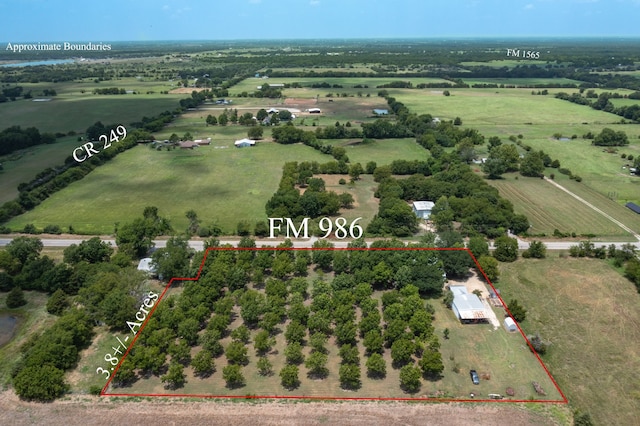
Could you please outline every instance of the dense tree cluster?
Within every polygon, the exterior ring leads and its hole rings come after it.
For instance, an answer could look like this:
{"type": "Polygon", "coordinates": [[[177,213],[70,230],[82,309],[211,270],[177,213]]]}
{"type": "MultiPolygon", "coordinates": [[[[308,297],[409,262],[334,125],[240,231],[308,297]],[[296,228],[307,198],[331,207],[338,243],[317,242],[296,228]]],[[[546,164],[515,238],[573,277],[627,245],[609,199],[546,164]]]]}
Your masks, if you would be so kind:
{"type": "MultiPolygon", "coordinates": [[[[622,98],[623,96],[617,93],[603,92],[598,95],[597,96],[593,90],[589,90],[585,96],[580,93],[574,93],[570,95],[564,92],[557,93],[554,97],[581,105],[587,105],[596,110],[600,110],[618,115],[626,119],[636,121],[640,121],[640,105],[625,105],[618,107],[614,106],[610,99],[615,98],[622,98]],[[591,98],[596,98],[596,100],[592,102],[591,98]]],[[[630,99],[635,99],[637,91],[628,96],[630,99]]],[[[623,86],[608,86],[611,87],[625,87],[623,86]]]]}
{"type": "Polygon", "coordinates": [[[293,162],[285,164],[279,188],[266,205],[266,210],[268,217],[284,217],[294,219],[306,217],[313,218],[323,215],[328,216],[335,215],[345,203],[346,199],[333,191],[326,191],[324,181],[320,178],[314,178],[310,163],[300,163],[293,162]],[[301,195],[296,185],[302,185],[306,187],[305,192],[301,195]]]}
{"type": "Polygon", "coordinates": [[[5,155],[17,150],[22,149],[41,144],[50,144],[55,142],[55,136],[48,133],[40,133],[38,129],[34,127],[23,129],[19,126],[13,126],[0,131],[0,155],[5,155]]]}

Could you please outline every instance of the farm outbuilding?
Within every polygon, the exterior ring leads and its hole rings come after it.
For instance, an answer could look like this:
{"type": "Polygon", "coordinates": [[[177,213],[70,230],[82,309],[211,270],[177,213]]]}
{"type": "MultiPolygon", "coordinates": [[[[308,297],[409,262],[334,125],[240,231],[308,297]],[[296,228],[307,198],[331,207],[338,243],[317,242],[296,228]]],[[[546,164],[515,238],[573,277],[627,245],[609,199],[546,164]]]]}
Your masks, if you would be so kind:
{"type": "Polygon", "coordinates": [[[322,111],[318,108],[311,108],[307,110],[309,113],[314,114],[320,114],[321,112],[322,111]]]}
{"type": "Polygon", "coordinates": [[[422,219],[428,219],[435,204],[434,202],[430,201],[414,201],[413,204],[413,210],[416,215],[417,216],[422,219]]]}
{"type": "Polygon", "coordinates": [[[640,214],[640,206],[632,202],[629,202],[625,204],[625,206],[634,212],[638,214],[640,214]]]}
{"type": "Polygon", "coordinates": [[[465,286],[450,286],[450,291],[453,293],[454,297],[452,305],[452,309],[458,319],[463,323],[468,323],[485,322],[488,318],[482,301],[474,293],[468,293],[465,286]]]}
{"type": "Polygon", "coordinates": [[[238,148],[254,146],[255,145],[255,141],[247,138],[243,138],[245,139],[237,140],[234,143],[234,145],[238,148]]]}
{"type": "Polygon", "coordinates": [[[506,317],[504,320],[504,326],[506,330],[510,332],[514,332],[517,331],[517,327],[515,321],[510,317],[506,317]]]}
{"type": "Polygon", "coordinates": [[[389,114],[389,111],[386,109],[373,109],[374,114],[378,116],[387,115],[389,114]]]}

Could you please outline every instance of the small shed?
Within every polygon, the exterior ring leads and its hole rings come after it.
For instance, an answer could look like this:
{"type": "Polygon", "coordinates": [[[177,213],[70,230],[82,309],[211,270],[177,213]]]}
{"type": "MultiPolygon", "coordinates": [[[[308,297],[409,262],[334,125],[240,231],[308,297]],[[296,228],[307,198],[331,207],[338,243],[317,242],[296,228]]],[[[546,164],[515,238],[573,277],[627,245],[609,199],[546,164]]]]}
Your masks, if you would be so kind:
{"type": "Polygon", "coordinates": [[[320,114],[321,112],[322,111],[318,108],[312,108],[308,109],[308,112],[312,114],[320,114]]]}
{"type": "Polygon", "coordinates": [[[428,219],[435,204],[434,202],[430,201],[414,201],[413,204],[413,210],[416,215],[417,216],[422,219],[428,219]]]}
{"type": "Polygon", "coordinates": [[[234,145],[238,148],[254,146],[255,145],[255,141],[247,138],[243,138],[245,139],[237,140],[234,143],[234,145]]]}
{"type": "Polygon", "coordinates": [[[517,327],[515,321],[510,317],[506,317],[504,320],[504,326],[506,330],[510,332],[514,332],[517,331],[517,327]]]}

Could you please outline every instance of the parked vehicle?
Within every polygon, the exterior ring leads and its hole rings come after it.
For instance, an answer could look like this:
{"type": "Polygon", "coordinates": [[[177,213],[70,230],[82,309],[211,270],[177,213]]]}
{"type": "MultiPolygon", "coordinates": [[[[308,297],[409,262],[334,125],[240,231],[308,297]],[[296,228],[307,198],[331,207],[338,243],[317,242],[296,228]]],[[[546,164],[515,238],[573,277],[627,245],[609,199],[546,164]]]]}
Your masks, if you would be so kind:
{"type": "Polygon", "coordinates": [[[480,381],[477,373],[476,370],[470,370],[470,374],[473,384],[478,385],[480,381]]]}

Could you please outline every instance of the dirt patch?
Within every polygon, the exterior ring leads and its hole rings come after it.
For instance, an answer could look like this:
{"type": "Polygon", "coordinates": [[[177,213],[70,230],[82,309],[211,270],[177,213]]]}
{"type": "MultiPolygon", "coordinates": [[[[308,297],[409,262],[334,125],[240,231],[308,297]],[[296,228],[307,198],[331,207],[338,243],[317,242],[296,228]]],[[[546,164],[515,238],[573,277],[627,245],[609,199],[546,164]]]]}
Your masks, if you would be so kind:
{"type": "Polygon", "coordinates": [[[169,424],[174,425],[213,424],[232,424],[238,426],[251,426],[255,424],[274,425],[307,425],[330,424],[361,425],[423,425],[428,418],[428,423],[434,425],[529,425],[550,424],[553,420],[540,414],[528,412],[519,406],[436,403],[414,404],[392,403],[360,403],[350,402],[338,403],[316,402],[309,403],[260,401],[256,402],[235,402],[212,400],[188,402],[172,399],[136,401],[125,402],[121,400],[95,397],[72,397],[67,400],[46,404],[28,403],[20,400],[11,392],[3,392],[0,396],[0,424],[23,425],[44,424],[55,426],[130,424],[143,425],[169,424]]]}
{"type": "Polygon", "coordinates": [[[315,98],[311,99],[305,98],[286,98],[284,101],[284,105],[288,106],[297,107],[311,107],[317,105],[317,101],[315,98]]]}
{"type": "Polygon", "coordinates": [[[186,87],[183,87],[179,88],[173,89],[168,92],[171,94],[190,94],[194,91],[200,92],[206,90],[206,88],[198,88],[192,87],[194,88],[189,87],[185,88],[186,87]]]}

